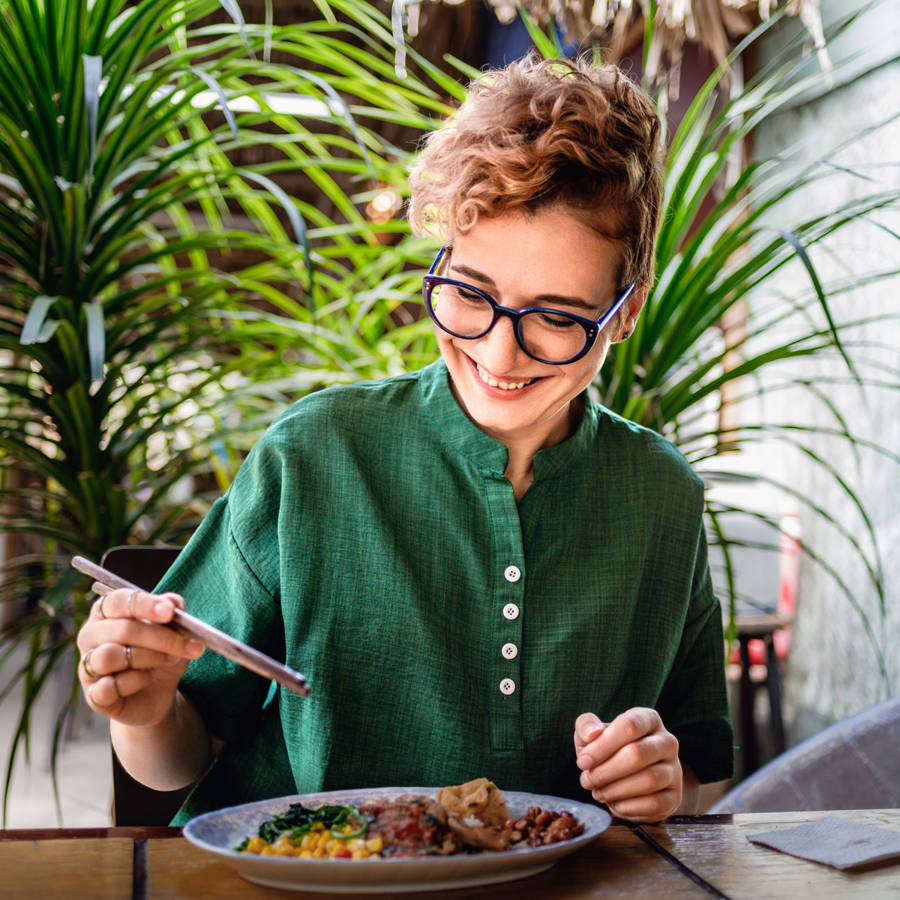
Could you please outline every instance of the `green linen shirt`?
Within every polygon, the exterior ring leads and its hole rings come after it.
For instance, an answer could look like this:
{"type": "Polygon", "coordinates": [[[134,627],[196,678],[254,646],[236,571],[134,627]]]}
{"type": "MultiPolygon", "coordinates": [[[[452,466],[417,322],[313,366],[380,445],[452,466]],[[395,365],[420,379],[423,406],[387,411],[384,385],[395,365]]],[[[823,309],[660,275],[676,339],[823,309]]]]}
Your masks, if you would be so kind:
{"type": "Polygon", "coordinates": [[[452,395],[441,360],[421,371],[379,382],[323,390],[298,401],[266,432],[160,585],[188,597],[188,611],[308,675],[312,693],[303,699],[211,652],[191,663],[180,687],[226,747],[179,812],[176,824],[204,811],[271,796],[341,788],[444,785],[486,775],[502,788],[588,799],[579,782],[572,739],[575,718],[587,710],[607,721],[634,705],[654,707],[680,743],[680,755],[704,782],[731,775],[732,738],[725,690],[721,612],[710,583],[703,526],[702,484],[669,442],[585,399],[585,413],[574,436],[534,456],[534,482],[518,503],[506,478],[507,449],[470,422],[452,395]]]}

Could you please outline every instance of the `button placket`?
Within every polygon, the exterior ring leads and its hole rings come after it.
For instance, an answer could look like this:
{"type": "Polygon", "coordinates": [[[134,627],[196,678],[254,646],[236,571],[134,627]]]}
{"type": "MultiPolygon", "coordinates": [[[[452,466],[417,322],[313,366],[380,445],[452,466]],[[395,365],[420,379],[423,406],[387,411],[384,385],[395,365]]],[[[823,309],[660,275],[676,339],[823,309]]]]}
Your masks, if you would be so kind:
{"type": "Polygon", "coordinates": [[[521,702],[521,656],[525,577],[521,521],[510,483],[498,474],[485,482],[491,514],[491,567],[494,574],[491,604],[485,609],[490,623],[490,655],[493,662],[485,673],[489,679],[484,686],[490,693],[490,724],[491,746],[494,750],[524,750],[524,731],[521,702]]]}
{"type": "MultiPolygon", "coordinates": [[[[499,682],[498,687],[501,694],[505,697],[511,697],[516,693],[517,685],[514,675],[518,678],[519,664],[508,665],[518,658],[518,645],[509,639],[500,647],[500,654],[505,663],[504,668],[504,675],[499,682]]],[[[521,625],[519,621],[521,612],[520,605],[516,602],[507,602],[502,608],[502,614],[507,623],[516,623],[519,627],[516,632],[521,633],[521,625]]],[[[511,564],[504,569],[504,578],[509,585],[516,585],[521,593],[521,585],[522,571],[518,566],[511,564]]]]}

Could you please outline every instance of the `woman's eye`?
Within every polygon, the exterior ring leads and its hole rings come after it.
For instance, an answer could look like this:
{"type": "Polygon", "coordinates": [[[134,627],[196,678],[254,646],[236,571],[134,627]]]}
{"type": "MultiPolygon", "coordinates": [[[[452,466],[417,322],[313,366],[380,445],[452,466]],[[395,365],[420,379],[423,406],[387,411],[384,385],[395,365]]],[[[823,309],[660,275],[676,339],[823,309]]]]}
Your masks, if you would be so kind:
{"type": "Polygon", "coordinates": [[[457,288],[457,292],[460,298],[470,303],[475,303],[482,304],[486,303],[485,297],[473,291],[467,290],[463,288],[457,288]]]}
{"type": "Polygon", "coordinates": [[[542,323],[556,329],[569,329],[575,327],[576,323],[572,320],[564,316],[554,315],[546,313],[541,313],[541,319],[542,323]]]}

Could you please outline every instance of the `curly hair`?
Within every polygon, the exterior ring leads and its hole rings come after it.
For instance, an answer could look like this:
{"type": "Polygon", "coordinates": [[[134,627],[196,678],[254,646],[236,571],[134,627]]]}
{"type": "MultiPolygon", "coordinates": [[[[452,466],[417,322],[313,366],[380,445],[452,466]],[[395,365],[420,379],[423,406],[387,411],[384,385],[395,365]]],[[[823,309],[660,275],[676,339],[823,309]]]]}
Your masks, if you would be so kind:
{"type": "Polygon", "coordinates": [[[530,57],[499,70],[488,70],[472,83],[466,100],[441,128],[427,135],[410,176],[411,196],[408,213],[414,232],[438,236],[450,245],[455,234],[468,232],[482,216],[491,217],[514,211],[533,213],[552,207],[566,209],[599,234],[618,243],[622,249],[621,283],[653,283],[656,236],[662,202],[663,185],[660,123],[651,99],[614,65],[595,66],[588,60],[540,60],[530,57]]]}

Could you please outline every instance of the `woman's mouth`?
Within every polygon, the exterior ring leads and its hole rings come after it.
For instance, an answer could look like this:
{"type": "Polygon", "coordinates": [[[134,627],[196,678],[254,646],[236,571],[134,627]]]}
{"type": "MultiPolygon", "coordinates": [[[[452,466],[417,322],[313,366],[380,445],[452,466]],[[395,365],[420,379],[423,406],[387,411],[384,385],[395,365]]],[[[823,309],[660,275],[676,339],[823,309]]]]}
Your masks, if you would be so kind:
{"type": "Polygon", "coordinates": [[[475,363],[475,368],[480,380],[489,386],[506,391],[510,391],[519,390],[533,383],[538,379],[534,378],[518,381],[508,381],[496,379],[485,370],[477,363],[475,363]]]}

